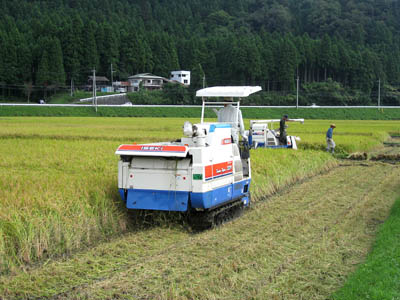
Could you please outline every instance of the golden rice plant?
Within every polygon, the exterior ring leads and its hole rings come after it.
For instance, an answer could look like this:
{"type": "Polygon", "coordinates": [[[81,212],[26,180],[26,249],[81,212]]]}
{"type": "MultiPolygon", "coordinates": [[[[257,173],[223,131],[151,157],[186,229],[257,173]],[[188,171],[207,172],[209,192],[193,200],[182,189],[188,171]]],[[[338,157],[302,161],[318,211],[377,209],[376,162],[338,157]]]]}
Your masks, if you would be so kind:
{"type": "Polygon", "coordinates": [[[86,142],[43,139],[2,139],[0,146],[0,211],[0,252],[2,271],[12,269],[13,265],[28,264],[40,259],[66,253],[124,231],[127,226],[127,220],[121,207],[116,187],[117,183],[115,176],[117,158],[113,153],[119,143],[95,141],[86,142]]]}

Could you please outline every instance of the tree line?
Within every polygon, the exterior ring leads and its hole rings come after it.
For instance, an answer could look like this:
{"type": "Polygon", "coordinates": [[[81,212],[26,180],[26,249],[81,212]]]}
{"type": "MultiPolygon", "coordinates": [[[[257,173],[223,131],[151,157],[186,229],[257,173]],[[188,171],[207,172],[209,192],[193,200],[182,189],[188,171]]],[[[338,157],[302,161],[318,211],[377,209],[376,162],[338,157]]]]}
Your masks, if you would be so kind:
{"type": "Polygon", "coordinates": [[[46,89],[63,88],[73,81],[76,86],[85,84],[93,69],[100,75],[110,77],[112,65],[115,72],[113,77],[124,81],[128,76],[143,72],[169,77],[170,70],[192,70],[192,90],[202,86],[204,76],[207,85],[260,84],[266,91],[291,93],[295,90],[297,77],[307,88],[307,84],[332,82],[342,89],[359,91],[366,97],[377,93],[379,82],[395,89],[400,85],[400,1],[388,0],[330,0],[287,0],[283,1],[267,0],[192,0],[186,1],[134,0],[0,0],[0,86],[7,89],[8,95],[17,94],[34,86],[46,89]]]}

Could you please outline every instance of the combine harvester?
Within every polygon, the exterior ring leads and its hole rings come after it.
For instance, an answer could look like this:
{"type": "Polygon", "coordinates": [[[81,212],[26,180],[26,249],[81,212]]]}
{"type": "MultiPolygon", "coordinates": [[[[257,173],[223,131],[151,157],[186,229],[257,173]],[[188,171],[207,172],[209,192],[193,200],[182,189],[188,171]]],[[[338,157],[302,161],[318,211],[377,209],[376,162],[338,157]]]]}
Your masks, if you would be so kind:
{"type": "Polygon", "coordinates": [[[203,98],[202,105],[201,123],[193,125],[189,122],[185,122],[183,129],[184,137],[177,141],[138,145],[132,144],[120,145],[115,154],[120,155],[118,169],[118,185],[121,198],[125,202],[128,209],[186,212],[193,229],[203,229],[212,227],[230,219],[250,203],[251,166],[250,161],[248,143],[244,141],[233,143],[232,132],[238,124],[220,123],[216,122],[210,123],[204,122],[205,105],[215,105],[228,104],[225,102],[206,102],[206,98],[215,97],[228,97],[238,99],[230,104],[236,104],[239,109],[240,99],[261,90],[261,87],[240,86],[242,87],[217,87],[207,88],[197,91],[196,96],[203,98]]]}
{"type": "MultiPolygon", "coordinates": [[[[281,121],[278,119],[273,119],[269,120],[250,120],[250,127],[248,135],[249,139],[248,138],[251,148],[257,149],[258,147],[267,148],[286,148],[293,149],[297,150],[297,142],[295,141],[300,141],[300,137],[294,136],[287,136],[287,143],[285,144],[281,143],[279,139],[279,130],[275,131],[273,128],[273,123],[278,123],[281,121]]],[[[288,122],[300,122],[304,125],[304,119],[289,119],[288,122]]]]}

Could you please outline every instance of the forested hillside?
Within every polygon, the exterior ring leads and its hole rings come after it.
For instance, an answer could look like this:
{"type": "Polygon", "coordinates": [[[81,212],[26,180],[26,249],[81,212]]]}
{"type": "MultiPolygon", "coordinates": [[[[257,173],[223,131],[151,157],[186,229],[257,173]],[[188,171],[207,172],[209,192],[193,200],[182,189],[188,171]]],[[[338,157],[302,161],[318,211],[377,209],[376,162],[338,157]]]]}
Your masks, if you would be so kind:
{"type": "Polygon", "coordinates": [[[310,83],[329,82],[341,89],[360,90],[366,97],[377,93],[379,80],[394,92],[400,83],[400,0],[288,0],[284,1],[268,0],[189,0],[185,1],[169,0],[0,0],[0,81],[3,93],[14,94],[23,93],[39,87],[58,88],[69,85],[71,78],[77,85],[85,83],[93,68],[97,69],[97,74],[110,77],[111,63],[115,71],[114,78],[123,80],[136,73],[147,72],[168,77],[169,71],[178,69],[191,70],[193,88],[200,86],[205,73],[207,85],[224,84],[261,84],[265,90],[278,91],[293,91],[297,76],[306,89],[314,89],[310,83]]]}

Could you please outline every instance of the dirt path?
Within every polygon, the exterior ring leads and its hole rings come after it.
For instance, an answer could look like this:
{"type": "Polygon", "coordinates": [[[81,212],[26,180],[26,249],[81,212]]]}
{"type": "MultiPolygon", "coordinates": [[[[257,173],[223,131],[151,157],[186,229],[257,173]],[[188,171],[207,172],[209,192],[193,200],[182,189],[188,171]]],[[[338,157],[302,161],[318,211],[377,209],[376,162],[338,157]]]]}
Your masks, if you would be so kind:
{"type": "Polygon", "coordinates": [[[375,162],[353,163],[349,162],[323,175],[313,178],[263,202],[259,203],[240,218],[219,228],[194,235],[181,228],[155,228],[130,234],[114,241],[102,245],[63,261],[51,262],[28,272],[0,278],[0,298],[7,299],[177,299],[325,299],[344,282],[346,277],[364,258],[373,240],[377,225],[384,221],[394,201],[400,194],[400,165],[375,162]]]}

